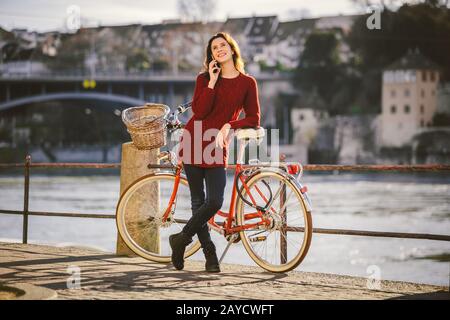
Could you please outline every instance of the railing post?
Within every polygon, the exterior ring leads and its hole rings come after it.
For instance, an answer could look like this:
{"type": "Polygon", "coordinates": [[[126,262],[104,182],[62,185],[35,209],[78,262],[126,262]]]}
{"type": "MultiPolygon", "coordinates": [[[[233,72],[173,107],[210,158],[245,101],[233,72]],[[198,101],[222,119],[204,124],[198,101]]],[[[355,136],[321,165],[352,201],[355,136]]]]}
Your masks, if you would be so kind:
{"type": "Polygon", "coordinates": [[[27,244],[28,236],[28,227],[29,195],[29,176],[30,172],[31,156],[27,154],[25,161],[24,183],[24,199],[23,220],[23,244],[27,244]]]}
{"type": "MultiPolygon", "coordinates": [[[[280,262],[283,264],[287,262],[287,225],[286,208],[284,208],[283,212],[280,212],[281,217],[282,221],[282,225],[280,231],[280,262]]],[[[280,195],[280,208],[281,210],[284,206],[286,198],[286,186],[283,181],[281,181],[282,185],[282,189],[280,195]]],[[[286,158],[285,154],[281,154],[280,157],[280,162],[284,162],[285,158],[286,158]]]]}

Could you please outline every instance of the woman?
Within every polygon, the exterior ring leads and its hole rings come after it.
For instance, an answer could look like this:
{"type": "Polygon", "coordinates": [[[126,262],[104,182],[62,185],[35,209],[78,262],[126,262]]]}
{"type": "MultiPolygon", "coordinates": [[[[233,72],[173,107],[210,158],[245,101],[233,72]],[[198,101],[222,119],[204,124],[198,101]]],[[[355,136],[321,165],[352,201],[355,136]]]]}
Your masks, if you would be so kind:
{"type": "Polygon", "coordinates": [[[210,237],[207,221],[222,207],[226,182],[226,170],[229,152],[228,147],[231,137],[231,130],[246,127],[258,127],[260,123],[260,110],[257,85],[254,78],[244,74],[244,65],[237,42],[228,34],[223,31],[215,35],[208,41],[203,73],[198,75],[192,104],[193,115],[186,125],[180,144],[179,155],[182,161],[189,186],[191,197],[191,207],[193,214],[181,232],[170,236],[169,240],[172,250],[172,262],[175,268],[179,270],[184,269],[184,254],[186,246],[192,242],[192,237],[197,234],[205,255],[206,260],[205,269],[209,272],[220,272],[215,246],[210,237]],[[238,120],[242,108],[245,112],[245,118],[238,120]],[[212,130],[216,132],[209,139],[212,130]],[[206,198],[204,187],[204,180],[206,184],[206,198]]]}

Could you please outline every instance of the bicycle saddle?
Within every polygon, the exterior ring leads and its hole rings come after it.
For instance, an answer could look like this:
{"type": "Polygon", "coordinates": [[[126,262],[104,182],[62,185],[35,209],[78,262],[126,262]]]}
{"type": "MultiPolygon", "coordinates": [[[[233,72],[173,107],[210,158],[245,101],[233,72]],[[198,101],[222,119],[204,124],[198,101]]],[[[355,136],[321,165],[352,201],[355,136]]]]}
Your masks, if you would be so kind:
{"type": "Polygon", "coordinates": [[[236,131],[236,135],[237,139],[244,139],[248,140],[253,139],[261,139],[265,136],[265,132],[263,127],[259,127],[257,128],[253,128],[237,129],[236,131]]]}

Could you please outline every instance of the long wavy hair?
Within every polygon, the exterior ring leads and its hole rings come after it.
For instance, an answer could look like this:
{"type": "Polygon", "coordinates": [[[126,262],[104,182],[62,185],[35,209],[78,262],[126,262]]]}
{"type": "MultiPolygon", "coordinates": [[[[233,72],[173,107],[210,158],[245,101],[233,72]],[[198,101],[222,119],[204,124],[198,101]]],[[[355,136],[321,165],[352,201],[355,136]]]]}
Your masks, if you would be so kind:
{"type": "Polygon", "coordinates": [[[235,68],[241,73],[245,73],[244,67],[245,63],[244,62],[241,55],[240,49],[237,43],[231,36],[231,35],[225,32],[219,32],[210,38],[206,47],[204,63],[201,72],[207,73],[206,74],[209,79],[209,64],[213,59],[212,48],[211,48],[213,40],[219,38],[223,38],[230,46],[232,51],[234,52],[233,56],[233,60],[235,68]]]}

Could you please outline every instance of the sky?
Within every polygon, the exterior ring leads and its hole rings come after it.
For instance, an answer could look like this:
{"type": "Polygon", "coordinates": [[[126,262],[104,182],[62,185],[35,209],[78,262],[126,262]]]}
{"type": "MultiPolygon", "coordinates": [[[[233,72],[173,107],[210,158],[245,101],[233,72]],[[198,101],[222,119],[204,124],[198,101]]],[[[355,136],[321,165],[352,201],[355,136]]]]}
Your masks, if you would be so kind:
{"type": "MultiPolygon", "coordinates": [[[[120,25],[136,23],[147,24],[154,24],[159,23],[164,19],[178,19],[177,6],[177,0],[133,0],[129,1],[119,0],[14,0],[0,0],[0,26],[8,30],[19,28],[42,32],[47,31],[64,30],[68,16],[67,9],[72,5],[79,6],[83,25],[87,26],[110,25],[120,25]]],[[[302,17],[312,17],[361,13],[363,9],[350,0],[220,0],[216,0],[216,6],[214,20],[223,21],[228,17],[241,17],[255,15],[277,15],[281,21],[293,20],[302,17]]]]}

